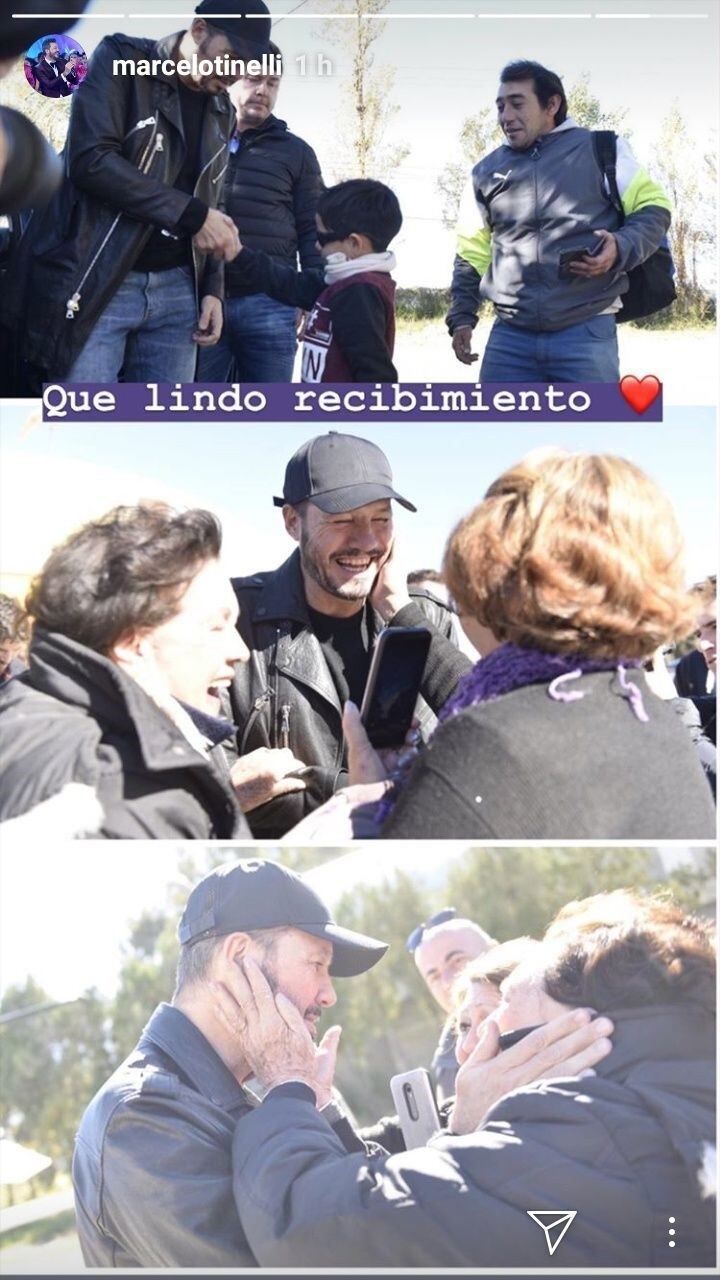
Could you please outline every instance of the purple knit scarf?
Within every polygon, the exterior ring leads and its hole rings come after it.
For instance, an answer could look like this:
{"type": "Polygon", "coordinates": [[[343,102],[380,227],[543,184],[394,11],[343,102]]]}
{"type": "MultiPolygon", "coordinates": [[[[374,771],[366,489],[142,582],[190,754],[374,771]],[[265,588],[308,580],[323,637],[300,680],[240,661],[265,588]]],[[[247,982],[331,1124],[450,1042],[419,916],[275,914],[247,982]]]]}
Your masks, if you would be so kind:
{"type": "Polygon", "coordinates": [[[565,702],[578,700],[584,696],[583,691],[564,687],[567,682],[591,672],[616,670],[621,694],[627,698],[635,715],[642,721],[648,720],[642,701],[642,694],[638,686],[627,680],[627,666],[636,666],[638,662],[614,660],[597,661],[578,655],[553,654],[532,648],[525,648],[506,642],[481,660],[459,681],[455,692],[439,712],[438,720],[442,723],[468,707],[481,702],[492,700],[517,688],[532,684],[549,682],[548,693],[551,698],[565,702]]]}
{"type": "MultiPolygon", "coordinates": [[[[580,655],[553,654],[533,648],[525,648],[506,642],[477,663],[461,678],[453,695],[444,705],[438,715],[438,723],[444,723],[468,707],[497,698],[518,688],[539,683],[548,683],[548,695],[558,702],[571,702],[585,697],[585,691],[567,686],[584,674],[602,671],[615,671],[621,695],[626,698],[633,713],[640,722],[649,722],[649,717],[644,706],[640,686],[627,678],[627,668],[640,666],[638,660],[593,660],[580,655]]],[[[394,808],[399,791],[404,785],[411,771],[410,763],[393,775],[393,785],[375,807],[374,818],[380,828],[394,808]]]]}

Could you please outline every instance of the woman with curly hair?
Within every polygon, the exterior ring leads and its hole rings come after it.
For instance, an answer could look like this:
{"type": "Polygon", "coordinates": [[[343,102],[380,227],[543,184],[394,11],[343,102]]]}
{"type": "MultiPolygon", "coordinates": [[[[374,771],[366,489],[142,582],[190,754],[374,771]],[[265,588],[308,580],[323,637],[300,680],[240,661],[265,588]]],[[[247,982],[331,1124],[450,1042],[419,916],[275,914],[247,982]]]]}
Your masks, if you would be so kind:
{"type": "MultiPolygon", "coordinates": [[[[388,838],[568,838],[619,839],[712,838],[716,827],[712,797],[692,742],[673,705],[652,694],[642,669],[659,646],[681,639],[693,631],[697,602],[685,586],[681,537],[671,503],[644,472],[622,457],[543,450],[530,455],[497,478],[477,507],[457,525],[446,547],[443,575],[463,617],[473,619],[473,638],[483,657],[463,679],[441,713],[438,730],[404,777],[396,778],[380,805],[381,835],[388,838]]],[[[381,759],[370,748],[355,708],[349,705],[345,718],[351,781],[368,782],[386,777],[381,759]]]]}

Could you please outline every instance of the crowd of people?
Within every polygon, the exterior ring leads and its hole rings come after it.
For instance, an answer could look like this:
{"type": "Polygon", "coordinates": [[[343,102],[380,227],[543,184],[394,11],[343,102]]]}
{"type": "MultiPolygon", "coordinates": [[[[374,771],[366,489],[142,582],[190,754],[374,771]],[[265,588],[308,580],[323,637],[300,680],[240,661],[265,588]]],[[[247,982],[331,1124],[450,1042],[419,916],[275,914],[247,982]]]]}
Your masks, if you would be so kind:
{"type": "Polygon", "coordinates": [[[31,587],[26,604],[33,628],[26,672],[4,683],[0,703],[3,744],[0,815],[4,821],[49,825],[68,836],[291,840],[338,844],[354,838],[703,839],[714,835],[714,582],[689,590],[685,583],[682,539],[671,504],[645,473],[623,458],[539,449],[496,478],[477,507],[451,532],[444,556],[444,590],[409,584],[393,522],[393,503],[416,509],[395,487],[390,463],[376,444],[332,431],[305,442],[288,461],[279,508],[293,551],[279,568],[235,579],[221,562],[222,529],[213,513],[149,502],[113,510],[79,529],[53,551],[31,587]],[[409,735],[386,750],[373,749],[359,712],[377,639],[386,628],[424,628],[430,642],[409,735]],[[678,669],[679,693],[666,663],[667,648],[698,645],[678,669]],[[704,690],[687,696],[689,665],[706,669],[704,690]],[[475,661],[456,644],[459,624],[476,648],[475,661]]]}
{"type": "MultiPolygon", "coordinates": [[[[63,183],[51,202],[24,221],[4,279],[5,394],[37,394],[42,382],[291,381],[299,326],[302,330],[301,379],[312,382],[397,382],[403,371],[395,367],[395,241],[403,221],[397,196],[387,185],[366,176],[325,188],[314,148],[274,114],[282,77],[281,51],[270,39],[271,19],[263,0],[249,0],[243,17],[232,0],[200,0],[190,27],[156,42],[118,33],[100,41],[71,109],[63,183]],[[168,71],[193,59],[242,59],[247,75],[168,71]],[[152,75],[117,74],[115,64],[153,62],[165,68],[152,75]]],[[[467,366],[478,358],[471,341],[482,300],[491,302],[495,317],[479,372],[488,381],[618,381],[617,321],[667,306],[674,296],[671,259],[665,243],[672,210],[664,191],[636,161],[625,139],[581,127],[570,117],[562,80],[536,61],[514,61],[502,69],[494,106],[505,141],[474,165],[460,214],[447,324],[456,358],[467,366]]],[[[76,71],[60,57],[56,38],[49,37],[36,70],[41,92],[69,94],[76,71]]]]}
{"type": "Polygon", "coordinates": [[[664,898],[621,890],[566,904],[539,939],[520,938],[498,945],[476,925],[447,909],[413,931],[407,946],[449,1017],[456,1040],[456,1075],[436,1120],[437,1136],[408,1150],[397,1116],[360,1130],[333,1083],[341,1027],[332,1026],[318,1043],[317,1020],[336,1003],[335,978],[356,978],[383,961],[386,943],[341,927],[308,882],[279,864],[256,859],[229,863],[208,874],[191,892],[179,925],[178,981],[171,1001],[155,1009],[135,1049],[90,1101],[78,1131],[73,1167],[77,1222],[85,1263],[91,1267],[468,1267],[547,1266],[547,1244],[528,1211],[573,1210],[575,1219],[554,1258],[554,1266],[661,1267],[671,1262],[680,1267],[714,1265],[715,952],[711,925],[664,898]]]}

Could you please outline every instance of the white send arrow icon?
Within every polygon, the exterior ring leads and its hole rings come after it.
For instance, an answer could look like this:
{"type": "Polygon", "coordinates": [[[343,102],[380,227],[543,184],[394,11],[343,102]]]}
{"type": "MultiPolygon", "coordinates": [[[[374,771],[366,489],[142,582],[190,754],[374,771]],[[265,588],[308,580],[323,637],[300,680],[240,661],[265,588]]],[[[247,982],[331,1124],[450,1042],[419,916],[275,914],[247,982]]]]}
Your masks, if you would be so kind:
{"type": "Polygon", "coordinates": [[[549,1254],[553,1255],[564,1237],[569,1227],[576,1216],[578,1211],[557,1211],[527,1210],[528,1215],[544,1230],[549,1254]]]}

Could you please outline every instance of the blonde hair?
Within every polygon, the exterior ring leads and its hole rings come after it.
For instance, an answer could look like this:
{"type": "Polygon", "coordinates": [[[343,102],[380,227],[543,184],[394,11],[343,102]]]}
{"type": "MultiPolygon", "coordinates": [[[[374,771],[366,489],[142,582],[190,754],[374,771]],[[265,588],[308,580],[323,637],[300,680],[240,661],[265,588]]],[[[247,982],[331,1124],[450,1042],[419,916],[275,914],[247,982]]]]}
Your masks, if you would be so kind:
{"type": "Polygon", "coordinates": [[[670,501],[644,472],[626,459],[610,455],[572,454],[547,449],[531,454],[501,475],[489,488],[483,501],[457,525],[446,546],[443,575],[460,610],[491,629],[498,639],[555,653],[577,653],[594,659],[647,658],[660,644],[684,638],[694,627],[699,605],[684,585],[682,537],[670,501]]]}

